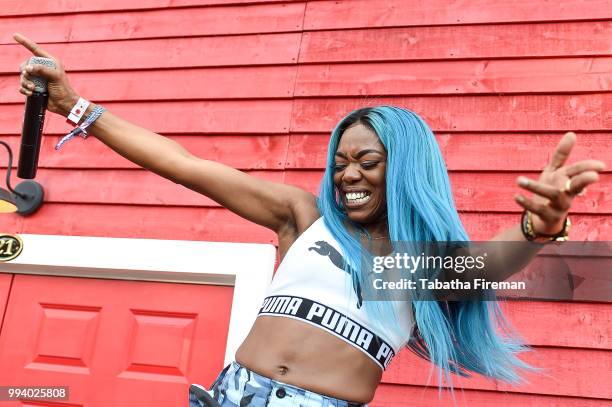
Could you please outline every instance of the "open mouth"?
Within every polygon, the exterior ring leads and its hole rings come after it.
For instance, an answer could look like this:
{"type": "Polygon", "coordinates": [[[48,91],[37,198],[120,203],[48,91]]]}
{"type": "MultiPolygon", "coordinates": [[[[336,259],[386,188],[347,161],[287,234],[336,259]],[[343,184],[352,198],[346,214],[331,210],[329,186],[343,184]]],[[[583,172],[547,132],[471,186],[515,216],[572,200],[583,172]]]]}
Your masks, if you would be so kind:
{"type": "Polygon", "coordinates": [[[347,206],[352,208],[364,205],[369,201],[371,197],[371,193],[367,191],[360,191],[358,192],[349,192],[345,193],[345,202],[347,206]]]}

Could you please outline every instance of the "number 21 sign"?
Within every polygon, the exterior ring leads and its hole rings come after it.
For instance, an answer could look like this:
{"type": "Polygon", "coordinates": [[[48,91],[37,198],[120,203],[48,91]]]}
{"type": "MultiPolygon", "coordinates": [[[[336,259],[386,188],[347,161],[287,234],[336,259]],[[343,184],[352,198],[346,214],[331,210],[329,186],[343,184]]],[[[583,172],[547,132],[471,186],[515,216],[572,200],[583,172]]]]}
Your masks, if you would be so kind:
{"type": "Polygon", "coordinates": [[[0,234],[0,262],[5,262],[13,259],[17,257],[21,252],[23,248],[23,241],[18,236],[14,235],[4,234],[0,234]]]}

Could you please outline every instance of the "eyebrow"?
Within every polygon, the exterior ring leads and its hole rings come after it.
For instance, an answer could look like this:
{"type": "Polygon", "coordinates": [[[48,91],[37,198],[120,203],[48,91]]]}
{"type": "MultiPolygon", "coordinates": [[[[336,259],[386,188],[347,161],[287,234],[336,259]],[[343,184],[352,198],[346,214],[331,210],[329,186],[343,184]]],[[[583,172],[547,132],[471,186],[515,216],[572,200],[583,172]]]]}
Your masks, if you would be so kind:
{"type": "MultiPolygon", "coordinates": [[[[369,153],[376,153],[381,155],[385,155],[381,151],[373,149],[365,149],[358,152],[355,157],[358,159],[365,155],[369,153]]],[[[335,155],[336,156],[347,159],[348,158],[346,154],[341,152],[336,152],[335,155]]]]}

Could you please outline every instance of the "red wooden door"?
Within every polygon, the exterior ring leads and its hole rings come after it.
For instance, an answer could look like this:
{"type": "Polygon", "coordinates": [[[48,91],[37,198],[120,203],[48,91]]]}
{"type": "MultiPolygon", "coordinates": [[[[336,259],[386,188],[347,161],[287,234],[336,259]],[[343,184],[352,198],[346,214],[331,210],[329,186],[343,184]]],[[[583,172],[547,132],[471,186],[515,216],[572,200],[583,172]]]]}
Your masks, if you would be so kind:
{"type": "MultiPolygon", "coordinates": [[[[4,385],[35,386],[69,386],[70,401],[61,405],[94,407],[101,406],[186,406],[189,383],[210,384],[222,367],[227,336],[233,291],[231,287],[39,276],[15,275],[0,341],[0,382],[4,385]]],[[[5,405],[30,405],[13,402],[5,405]]]]}

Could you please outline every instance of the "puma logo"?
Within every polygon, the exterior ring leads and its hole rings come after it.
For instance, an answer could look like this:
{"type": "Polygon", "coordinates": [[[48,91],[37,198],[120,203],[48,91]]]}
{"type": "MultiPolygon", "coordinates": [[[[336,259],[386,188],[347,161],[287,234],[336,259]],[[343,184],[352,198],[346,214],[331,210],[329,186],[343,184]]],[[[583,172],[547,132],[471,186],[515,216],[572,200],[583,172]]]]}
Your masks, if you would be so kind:
{"type": "MultiPolygon", "coordinates": [[[[314,251],[320,255],[328,257],[334,266],[346,272],[346,271],[343,267],[344,261],[342,255],[332,246],[328,242],[324,241],[315,241],[315,246],[309,247],[308,251],[314,251]]],[[[353,288],[358,298],[357,305],[357,309],[361,308],[363,302],[361,290],[359,281],[353,280],[353,288]]],[[[349,269],[352,274],[353,270],[349,265],[349,269]]]]}

